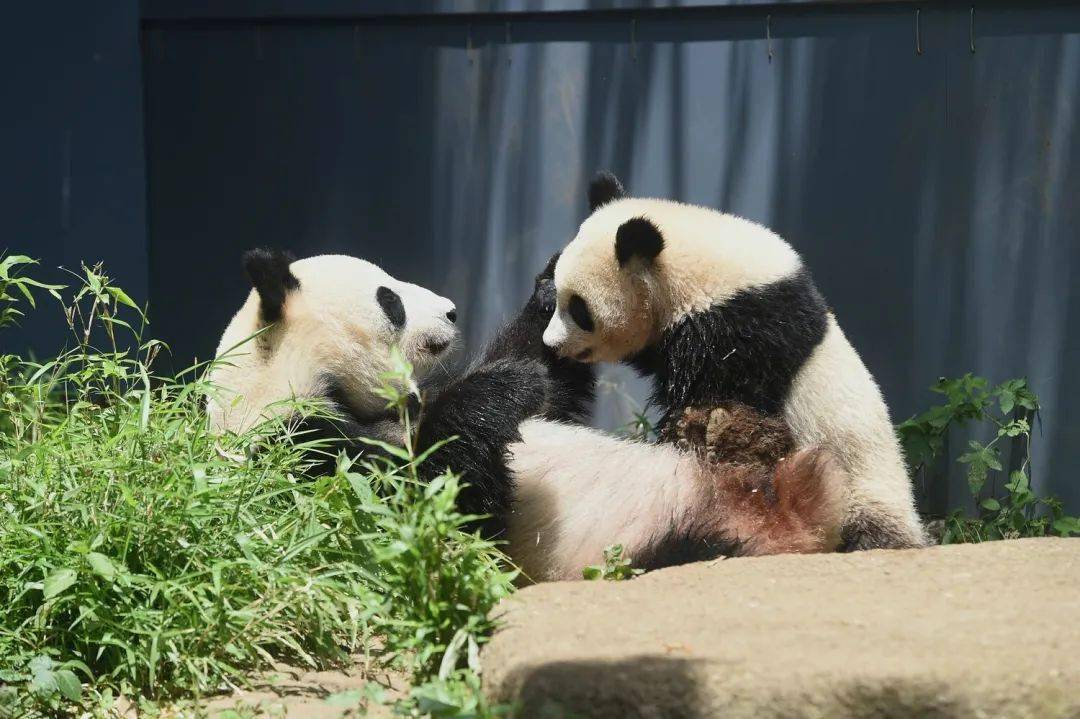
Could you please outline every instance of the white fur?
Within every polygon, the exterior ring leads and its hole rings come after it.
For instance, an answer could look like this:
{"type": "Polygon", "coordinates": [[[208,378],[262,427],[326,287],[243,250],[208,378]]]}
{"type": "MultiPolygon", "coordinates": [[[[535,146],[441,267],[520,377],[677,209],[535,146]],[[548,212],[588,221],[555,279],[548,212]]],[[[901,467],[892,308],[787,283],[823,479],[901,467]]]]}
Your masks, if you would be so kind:
{"type": "Polygon", "coordinates": [[[593,361],[617,361],[639,351],[656,339],[661,331],[691,312],[704,310],[739,291],[783,279],[801,268],[801,259],[793,249],[771,230],[745,219],[701,207],[659,199],[626,198],[604,205],[583,222],[576,237],[564,250],[555,268],[554,278],[557,289],[557,310],[544,334],[544,342],[567,356],[578,356],[589,350],[593,361]],[[639,216],[652,221],[666,241],[652,268],[618,266],[613,242],[620,225],[639,216]],[[585,332],[571,319],[567,307],[573,293],[586,299],[596,324],[596,332],[585,332]]]}
{"type": "Polygon", "coordinates": [[[212,429],[242,432],[263,419],[287,410],[287,400],[321,396],[326,375],[333,376],[346,392],[355,410],[377,411],[385,402],[370,391],[380,384],[380,375],[392,369],[390,350],[395,344],[413,365],[416,376],[421,377],[437,358],[424,348],[429,340],[450,342],[456,337],[456,330],[446,314],[455,308],[452,302],[421,287],[396,280],[374,264],[348,256],[322,255],[293,262],[289,268],[301,286],[287,295],[281,322],[254,341],[250,339],[259,329],[259,297],[253,290],[222,336],[209,380],[217,387],[207,404],[212,429]],[[399,330],[390,323],[375,297],[380,285],[397,292],[405,308],[406,322],[399,330]]]}
{"type": "MultiPolygon", "coordinates": [[[[584,224],[560,257],[554,271],[558,308],[544,335],[544,343],[566,356],[593,361],[621,361],[656,341],[663,330],[692,312],[706,310],[742,290],[788,278],[802,267],[798,254],[779,236],[760,225],[709,209],[655,199],[621,199],[599,208],[584,224]],[[615,236],[620,225],[634,217],[646,217],[660,230],[665,246],[649,266],[633,263],[620,269],[615,254],[615,236]],[[574,293],[586,300],[596,325],[592,333],[580,329],[569,315],[566,304],[574,293]]],[[[869,511],[890,520],[916,544],[924,538],[902,456],[879,387],[830,314],[826,336],[797,375],[783,413],[802,447],[821,445],[838,455],[850,479],[850,516],[869,511]]]]}
{"type": "Polygon", "coordinates": [[[510,445],[509,467],[515,478],[515,502],[508,529],[508,552],[525,575],[535,581],[580,579],[583,567],[603,563],[603,548],[621,543],[630,559],[701,500],[694,490],[695,464],[691,457],[670,447],[620,439],[589,428],[534,419],[520,425],[522,441],[510,445]]]}
{"type": "Polygon", "coordinates": [[[916,510],[909,477],[880,389],[830,313],[826,335],[796,376],[784,410],[785,417],[800,446],[824,446],[835,455],[849,478],[850,497],[848,515],[869,511],[892,518],[916,542],[925,541],[922,525],[916,510]]]}

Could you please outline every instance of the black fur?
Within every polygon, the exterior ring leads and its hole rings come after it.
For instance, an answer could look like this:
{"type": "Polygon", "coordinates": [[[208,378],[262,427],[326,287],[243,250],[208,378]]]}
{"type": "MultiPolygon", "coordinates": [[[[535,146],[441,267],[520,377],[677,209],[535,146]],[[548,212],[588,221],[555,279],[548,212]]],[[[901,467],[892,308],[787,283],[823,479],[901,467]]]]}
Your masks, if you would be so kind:
{"type": "Polygon", "coordinates": [[[689,534],[670,530],[666,533],[658,535],[650,544],[647,551],[631,558],[633,565],[646,571],[724,557],[742,556],[745,552],[744,543],[736,538],[720,538],[716,537],[709,539],[693,536],[689,534]]]}
{"type": "Polygon", "coordinates": [[[551,388],[547,368],[534,360],[503,359],[487,363],[454,382],[423,408],[417,440],[418,450],[424,451],[440,441],[457,437],[435,451],[420,467],[422,476],[428,480],[449,469],[460,475],[467,485],[459,495],[458,509],[467,514],[490,515],[480,523],[484,536],[493,537],[503,534],[513,501],[514,486],[507,464],[507,447],[521,438],[518,427],[524,420],[542,413],[551,388]]]}
{"type": "Polygon", "coordinates": [[[594,212],[600,207],[625,196],[625,191],[616,176],[609,172],[605,171],[597,174],[590,184],[588,190],[589,212],[594,212]]]}
{"type": "Polygon", "coordinates": [[[241,258],[245,272],[260,297],[260,318],[264,326],[281,320],[283,306],[287,293],[300,288],[300,283],[290,270],[290,265],[295,259],[291,253],[272,249],[259,248],[246,251],[241,258]]]}
{"type": "Polygon", "coordinates": [[[827,324],[826,305],[806,270],[802,269],[793,276],[762,287],[742,291],[707,311],[690,314],[665,332],[657,343],[630,359],[631,364],[654,380],[653,401],[666,411],[660,423],[662,428],[685,408],[691,406],[713,406],[735,400],[771,416],[781,412],[796,374],[825,335],[827,324]]]}
{"type": "Polygon", "coordinates": [[[381,286],[377,289],[376,298],[386,317],[396,329],[401,329],[406,324],[406,315],[404,306],[398,294],[385,286],[381,286]]]}
{"type": "Polygon", "coordinates": [[[592,332],[595,328],[595,324],[588,306],[584,299],[575,294],[570,297],[568,304],[568,311],[571,317],[578,326],[583,330],[587,332],[592,332]]]}
{"type": "Polygon", "coordinates": [[[615,240],[615,251],[619,266],[623,267],[635,257],[647,264],[651,263],[662,250],[664,246],[664,240],[658,228],[650,221],[643,217],[629,219],[618,228],[615,240]]]}
{"type": "Polygon", "coordinates": [[[389,411],[373,413],[360,413],[350,406],[346,394],[339,383],[331,379],[326,383],[327,389],[324,397],[330,404],[327,414],[304,417],[297,424],[293,432],[293,442],[309,442],[317,440],[330,440],[329,445],[320,449],[319,454],[311,453],[315,463],[309,472],[313,477],[331,474],[335,471],[338,452],[343,449],[349,457],[389,458],[388,454],[376,446],[363,442],[360,438],[374,439],[396,446],[401,446],[403,438],[403,428],[396,414],[389,411]]]}
{"type": "Polygon", "coordinates": [[[556,308],[556,291],[553,279],[554,268],[559,256],[556,252],[534,282],[534,292],[517,316],[502,328],[488,345],[482,357],[481,365],[503,359],[529,359],[538,361],[546,367],[553,382],[550,386],[551,394],[547,399],[545,417],[552,420],[581,422],[585,419],[590,410],[595,390],[595,371],[592,365],[560,357],[543,343],[542,336],[556,308]]]}
{"type": "Polygon", "coordinates": [[[556,254],[536,279],[533,293],[520,313],[497,334],[487,348],[478,365],[450,383],[433,397],[429,397],[421,417],[417,446],[421,452],[451,435],[460,438],[439,448],[420,469],[425,476],[434,476],[448,467],[461,475],[469,485],[459,497],[459,508],[466,513],[490,515],[481,525],[485,536],[498,536],[503,532],[512,506],[515,488],[507,464],[507,446],[520,439],[519,426],[526,419],[537,416],[560,421],[580,421],[587,415],[594,392],[595,379],[593,367],[558,357],[542,343],[542,335],[555,309],[555,288],[552,280],[556,254]]]}

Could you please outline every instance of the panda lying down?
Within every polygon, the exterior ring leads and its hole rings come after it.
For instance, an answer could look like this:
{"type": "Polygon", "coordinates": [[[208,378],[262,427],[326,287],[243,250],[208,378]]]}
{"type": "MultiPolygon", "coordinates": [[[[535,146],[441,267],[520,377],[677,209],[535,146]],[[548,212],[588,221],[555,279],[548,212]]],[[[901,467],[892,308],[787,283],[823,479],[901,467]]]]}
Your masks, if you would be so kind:
{"type": "Polygon", "coordinates": [[[520,314],[497,334],[477,363],[458,376],[432,384],[430,371],[456,340],[454,303],[418,286],[396,280],[372,263],[346,256],[320,256],[297,260],[277,251],[253,250],[244,255],[244,266],[254,288],[225,331],[217,352],[229,359],[214,366],[210,380],[218,388],[207,404],[214,430],[241,432],[285,409],[289,398],[324,398],[332,402],[338,418],[335,422],[304,421],[311,434],[342,438],[350,454],[371,450],[356,437],[370,437],[400,445],[403,429],[372,389],[391,367],[391,347],[399,346],[425,390],[416,439],[420,451],[451,435],[460,437],[437,450],[421,468],[431,478],[449,466],[468,482],[459,499],[462,512],[488,515],[483,533],[503,541],[510,557],[533,581],[579,579],[583,567],[601,561],[604,547],[621,543],[636,566],[651,569],[718,556],[827,551],[836,547],[844,514],[843,479],[830,457],[815,448],[791,452],[788,428],[741,406],[686,410],[684,421],[673,424],[666,444],[651,444],[621,439],[581,425],[594,393],[592,366],[557,357],[540,340],[556,306],[552,274],[556,257],[538,278],[534,292],[520,314]]]}

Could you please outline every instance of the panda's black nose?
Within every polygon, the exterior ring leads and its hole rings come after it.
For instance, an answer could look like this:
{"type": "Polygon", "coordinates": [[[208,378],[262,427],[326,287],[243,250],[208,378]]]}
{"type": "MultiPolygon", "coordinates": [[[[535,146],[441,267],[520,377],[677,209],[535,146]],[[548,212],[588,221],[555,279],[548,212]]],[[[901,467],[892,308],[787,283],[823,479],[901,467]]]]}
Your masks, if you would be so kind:
{"type": "Polygon", "coordinates": [[[456,309],[452,309],[446,313],[447,319],[452,323],[456,323],[457,315],[456,309]]]}

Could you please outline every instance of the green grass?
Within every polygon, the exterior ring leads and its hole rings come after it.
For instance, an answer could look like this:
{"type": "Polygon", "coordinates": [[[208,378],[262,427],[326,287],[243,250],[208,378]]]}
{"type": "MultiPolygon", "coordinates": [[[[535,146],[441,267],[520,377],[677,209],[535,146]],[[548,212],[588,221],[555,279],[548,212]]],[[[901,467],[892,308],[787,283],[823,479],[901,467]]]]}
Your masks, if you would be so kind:
{"type": "MultiPolygon", "coordinates": [[[[116,695],[156,702],[196,697],[239,683],[276,660],[318,668],[346,665],[352,653],[378,650],[379,658],[410,671],[418,688],[400,711],[471,715],[487,712],[476,690],[476,650],[491,631],[487,612],[511,587],[512,576],[497,548],[462,529],[468,519],[454,511],[458,480],[449,474],[426,486],[417,481],[416,459],[407,447],[394,465],[352,465],[343,457],[334,477],[306,478],[302,437],[295,445],[273,439],[291,428],[278,421],[241,436],[216,437],[209,432],[202,404],[210,388],[201,366],[175,377],[157,376],[152,368],[163,344],[143,340],[144,312],[97,268],[84,268],[70,292],[19,277],[27,258],[7,257],[0,268],[0,323],[9,324],[46,292],[62,299],[72,336],[70,347],[45,363],[5,354],[0,364],[0,714],[105,712],[116,695]]],[[[383,389],[389,404],[403,408],[410,368],[402,361],[383,389]]]]}

